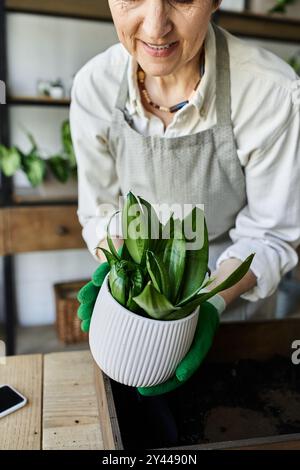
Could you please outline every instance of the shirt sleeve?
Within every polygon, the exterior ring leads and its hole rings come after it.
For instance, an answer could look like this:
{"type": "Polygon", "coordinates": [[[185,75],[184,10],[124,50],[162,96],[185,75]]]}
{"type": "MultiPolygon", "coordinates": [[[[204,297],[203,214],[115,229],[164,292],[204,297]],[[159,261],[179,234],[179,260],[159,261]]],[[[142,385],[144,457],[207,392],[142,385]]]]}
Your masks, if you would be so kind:
{"type": "MultiPolygon", "coordinates": [[[[101,110],[101,100],[99,106],[95,106],[95,97],[92,92],[93,85],[86,76],[81,76],[80,71],[75,78],[72,90],[72,97],[70,111],[70,123],[72,139],[77,163],[78,181],[78,208],[77,213],[82,229],[82,235],[90,252],[96,260],[95,247],[105,238],[107,231],[107,225],[111,217],[119,208],[120,187],[114,159],[108,148],[108,138],[109,122],[103,120],[99,114],[101,110]]],[[[119,234],[118,225],[114,216],[110,228],[110,232],[112,236],[119,234]]]]}
{"type": "Polygon", "coordinates": [[[298,256],[296,250],[300,243],[300,111],[300,79],[292,83],[291,105],[288,113],[283,113],[282,124],[267,141],[266,145],[251,156],[245,168],[247,195],[247,204],[239,213],[236,219],[235,227],[229,231],[229,235],[233,242],[217,259],[216,265],[217,269],[222,261],[231,257],[245,260],[251,253],[255,253],[250,269],[257,276],[257,285],[240,297],[253,302],[271,295],[277,288],[282,276],[294,268],[298,262],[298,256]]]}

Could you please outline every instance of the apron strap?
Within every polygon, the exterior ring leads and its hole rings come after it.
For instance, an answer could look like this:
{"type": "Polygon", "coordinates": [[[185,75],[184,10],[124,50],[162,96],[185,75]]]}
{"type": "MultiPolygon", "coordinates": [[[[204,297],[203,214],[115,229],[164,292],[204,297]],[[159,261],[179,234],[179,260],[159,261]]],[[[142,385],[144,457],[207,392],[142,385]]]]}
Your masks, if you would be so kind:
{"type": "Polygon", "coordinates": [[[217,124],[222,126],[227,125],[231,125],[231,97],[230,62],[228,44],[225,35],[218,26],[212,23],[215,32],[216,40],[216,102],[217,124]]]}
{"type": "MultiPolygon", "coordinates": [[[[228,44],[225,36],[218,26],[212,23],[216,37],[216,101],[217,123],[219,125],[226,125],[231,124],[231,95],[230,80],[229,57],[228,44]]],[[[118,109],[123,112],[125,111],[126,104],[128,96],[128,70],[130,57],[128,57],[115,106],[118,109]]]]}
{"type": "Polygon", "coordinates": [[[128,57],[121,83],[115,106],[115,108],[119,109],[120,111],[124,112],[125,109],[128,96],[128,90],[129,92],[127,73],[128,75],[129,59],[129,55],[128,57]]]}

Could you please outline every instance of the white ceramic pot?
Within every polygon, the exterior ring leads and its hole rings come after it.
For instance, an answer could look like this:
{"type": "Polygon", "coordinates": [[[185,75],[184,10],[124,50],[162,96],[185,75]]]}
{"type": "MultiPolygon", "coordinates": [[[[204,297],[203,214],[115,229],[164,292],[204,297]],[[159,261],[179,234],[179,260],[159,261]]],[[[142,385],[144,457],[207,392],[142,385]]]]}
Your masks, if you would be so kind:
{"type": "Polygon", "coordinates": [[[199,314],[199,308],[185,318],[172,321],[162,321],[144,317],[129,311],[117,302],[112,296],[109,290],[107,275],[99,292],[94,308],[89,331],[89,341],[92,354],[99,367],[112,379],[123,384],[136,387],[149,387],[164,382],[173,375],[177,366],[189,350],[194,336],[199,314]]]}
{"type": "Polygon", "coordinates": [[[64,96],[64,89],[60,86],[51,86],[49,92],[52,99],[62,99],[64,96]]]}

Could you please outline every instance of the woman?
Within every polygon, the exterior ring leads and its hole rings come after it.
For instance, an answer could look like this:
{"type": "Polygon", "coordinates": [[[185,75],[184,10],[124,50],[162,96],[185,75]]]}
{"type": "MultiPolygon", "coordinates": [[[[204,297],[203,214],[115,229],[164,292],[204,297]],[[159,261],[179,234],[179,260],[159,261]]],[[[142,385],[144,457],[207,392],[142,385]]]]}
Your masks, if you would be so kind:
{"type": "MultiPolygon", "coordinates": [[[[269,52],[251,46],[212,24],[211,15],[222,2],[211,0],[108,0],[120,42],[87,63],[76,76],[72,93],[71,130],[78,164],[79,190],[78,216],[83,228],[83,236],[91,253],[102,260],[100,251],[95,254],[94,248],[100,244],[105,246],[105,229],[110,215],[118,208],[119,196],[132,190],[153,204],[166,203],[203,204],[209,232],[210,251],[209,266],[217,277],[216,284],[226,277],[252,252],[256,253],[250,270],[238,284],[212,298],[201,307],[201,327],[197,330],[206,337],[207,350],[212,341],[219,313],[225,319],[245,319],[259,315],[271,315],[274,311],[277,287],[281,277],[295,266],[298,260],[295,249],[300,241],[300,193],[299,130],[300,81],[291,68],[269,52]]],[[[129,387],[122,387],[124,406],[120,408],[124,422],[130,422],[134,430],[147,428],[148,434],[133,432],[134,440],[126,443],[127,447],[157,447],[177,444],[176,416],[178,401],[173,393],[168,393],[169,401],[155,395],[172,391],[180,385],[178,370],[173,377],[163,384],[139,391],[141,396],[129,387]]],[[[193,350],[193,346],[182,362],[191,376],[207,352],[193,350]]],[[[91,300],[86,296],[86,303],[81,305],[83,328],[88,330],[91,300]]],[[[93,275],[92,291],[103,282],[103,276],[93,275]]],[[[114,235],[122,237],[116,226],[114,235]]]]}
{"type": "Polygon", "coordinates": [[[211,17],[222,1],[205,0],[108,0],[120,43],[89,61],[77,74],[72,92],[71,129],[78,164],[79,186],[79,219],[83,227],[83,236],[92,254],[96,246],[103,243],[108,216],[104,217],[103,205],[111,205],[110,214],[118,208],[118,197],[132,190],[152,203],[203,203],[209,232],[210,250],[209,266],[217,277],[216,284],[226,277],[251,253],[256,253],[249,271],[240,282],[230,289],[221,292],[216,300],[225,320],[254,318],[258,315],[271,316],[274,312],[277,288],[282,276],[299,262],[295,249],[300,244],[300,169],[299,152],[300,119],[299,114],[300,80],[288,65],[270,52],[254,47],[212,24],[211,17]]]}

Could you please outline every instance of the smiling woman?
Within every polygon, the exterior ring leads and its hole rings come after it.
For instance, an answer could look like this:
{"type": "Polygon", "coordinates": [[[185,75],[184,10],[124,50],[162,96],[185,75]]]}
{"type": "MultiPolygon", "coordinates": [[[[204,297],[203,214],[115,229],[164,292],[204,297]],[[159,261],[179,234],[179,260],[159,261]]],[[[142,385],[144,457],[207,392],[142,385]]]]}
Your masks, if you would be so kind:
{"type": "MultiPolygon", "coordinates": [[[[298,263],[296,248],[300,242],[300,142],[300,81],[291,67],[274,55],[232,35],[212,22],[211,17],[222,1],[206,0],[181,1],[171,0],[108,0],[120,42],[89,61],[76,75],[73,88],[70,119],[73,142],[78,165],[79,189],[78,217],[83,227],[83,236],[95,259],[105,260],[96,246],[106,247],[106,228],[111,215],[122,206],[119,197],[131,191],[153,204],[180,205],[201,205],[204,209],[208,229],[209,247],[209,267],[218,284],[228,277],[251,253],[255,253],[250,269],[240,282],[208,300],[225,319],[245,320],[260,317],[272,317],[275,311],[277,288],[282,277],[298,263]]],[[[116,226],[111,230],[112,236],[122,245],[122,230],[116,226]]]]}
{"type": "MultiPolygon", "coordinates": [[[[151,102],[163,104],[163,108],[169,108],[178,102],[187,101],[193,92],[195,84],[199,84],[199,61],[204,40],[212,13],[216,10],[220,2],[215,0],[203,0],[183,1],[169,0],[165,1],[121,0],[108,0],[111,10],[118,37],[129,53],[139,64],[146,76],[145,87],[151,98],[151,102]]],[[[151,111],[163,120],[166,126],[170,121],[171,117],[154,108],[144,99],[145,108],[151,111]]]]}
{"type": "MultiPolygon", "coordinates": [[[[199,311],[195,340],[171,377],[163,383],[139,388],[140,395],[163,394],[182,385],[199,366],[211,346],[220,317],[225,320],[246,320],[261,317],[272,317],[275,311],[277,288],[282,276],[298,264],[296,248],[300,243],[300,82],[293,69],[276,56],[235,37],[211,21],[212,14],[221,3],[210,0],[177,1],[173,0],[108,0],[120,42],[92,59],[77,73],[72,90],[70,121],[74,148],[78,165],[79,199],[78,216],[83,228],[83,236],[95,259],[103,259],[95,247],[107,248],[107,224],[112,216],[124,203],[123,195],[133,192],[155,207],[178,208],[177,220],[197,205],[204,209],[209,247],[208,269],[216,280],[204,288],[210,293],[199,311]],[[236,284],[220,291],[213,289],[234,273],[251,253],[255,253],[249,270],[236,284]]],[[[94,308],[101,293],[100,288],[109,269],[109,263],[102,263],[84,289],[78,314],[85,332],[91,327],[90,338],[99,331],[103,332],[103,320],[96,326],[97,317],[94,308]]],[[[176,440],[176,428],[167,407],[156,401],[149,407],[154,436],[166,432],[169,441],[176,440]],[[161,422],[167,422],[165,432],[161,422]]],[[[119,343],[125,348],[119,359],[130,372],[134,367],[126,362],[130,351],[136,352],[128,331],[148,349],[147,333],[153,331],[148,325],[140,336],[135,328],[126,327],[126,332],[120,335],[119,343]]],[[[171,235],[170,244],[174,248],[166,257],[161,255],[157,266],[171,275],[166,263],[171,252],[176,265],[180,254],[171,235]]],[[[122,225],[110,226],[110,234],[124,249],[122,225]]],[[[121,279],[121,284],[116,284],[117,290],[128,285],[130,275],[121,268],[114,280],[121,279]]],[[[158,283],[151,291],[152,313],[157,314],[158,283]]],[[[108,315],[109,332],[121,331],[124,315],[111,328],[112,316],[108,315]]],[[[190,248],[185,263],[191,267],[195,261],[195,252],[190,248]]],[[[117,344],[112,354],[104,354],[112,362],[119,349],[117,344]]],[[[131,364],[140,358],[145,371],[152,367],[145,367],[144,355],[137,355],[131,364]]],[[[158,342],[160,350],[168,350],[164,343],[158,342]]],[[[95,347],[105,343],[95,340],[95,347]]]]}

